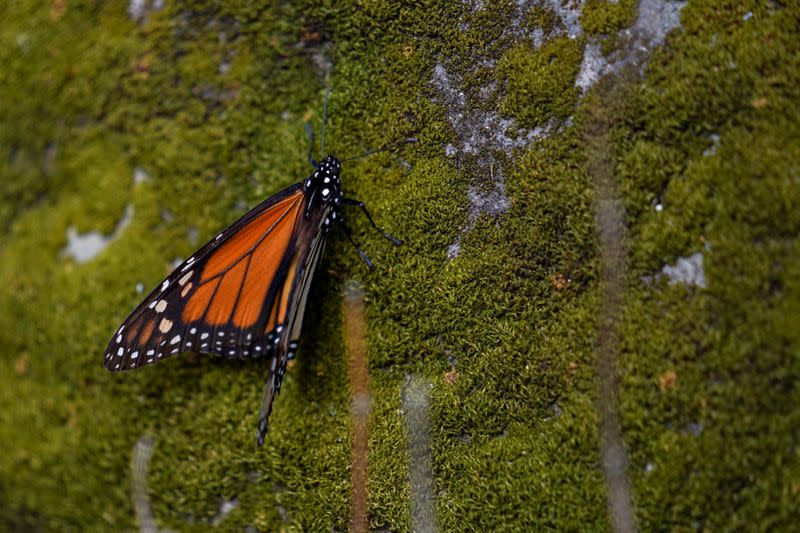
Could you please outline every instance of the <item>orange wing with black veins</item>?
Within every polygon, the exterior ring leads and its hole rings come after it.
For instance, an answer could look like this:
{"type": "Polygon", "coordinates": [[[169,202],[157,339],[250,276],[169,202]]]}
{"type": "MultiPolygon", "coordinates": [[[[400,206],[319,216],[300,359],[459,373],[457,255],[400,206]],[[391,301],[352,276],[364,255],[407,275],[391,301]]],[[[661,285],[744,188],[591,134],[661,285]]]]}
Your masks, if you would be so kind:
{"type": "Polygon", "coordinates": [[[289,287],[296,275],[297,235],[304,233],[304,212],[306,201],[302,186],[298,183],[257,206],[173,271],[142,303],[126,320],[109,344],[104,361],[105,367],[112,371],[125,370],[152,363],[183,351],[193,351],[231,357],[259,357],[273,352],[287,319],[289,287]]]}

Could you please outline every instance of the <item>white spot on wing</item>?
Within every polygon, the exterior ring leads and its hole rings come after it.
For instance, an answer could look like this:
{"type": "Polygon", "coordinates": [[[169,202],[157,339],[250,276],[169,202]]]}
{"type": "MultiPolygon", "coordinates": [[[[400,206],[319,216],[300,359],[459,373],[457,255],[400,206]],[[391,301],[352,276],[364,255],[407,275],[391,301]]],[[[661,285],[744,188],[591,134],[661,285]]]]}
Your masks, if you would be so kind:
{"type": "Polygon", "coordinates": [[[184,285],[188,282],[191,277],[193,273],[191,270],[185,274],[178,282],[180,286],[184,285]]]}
{"type": "Polygon", "coordinates": [[[161,313],[165,310],[167,306],[167,302],[165,300],[162,300],[158,301],[155,307],[155,311],[159,313],[161,313]]]}
{"type": "Polygon", "coordinates": [[[180,340],[180,335],[175,335],[170,341],[170,345],[172,345],[177,344],[180,340]]]}
{"type": "Polygon", "coordinates": [[[194,283],[188,283],[183,289],[181,292],[181,297],[186,297],[186,295],[191,291],[193,284],[194,283]]]}

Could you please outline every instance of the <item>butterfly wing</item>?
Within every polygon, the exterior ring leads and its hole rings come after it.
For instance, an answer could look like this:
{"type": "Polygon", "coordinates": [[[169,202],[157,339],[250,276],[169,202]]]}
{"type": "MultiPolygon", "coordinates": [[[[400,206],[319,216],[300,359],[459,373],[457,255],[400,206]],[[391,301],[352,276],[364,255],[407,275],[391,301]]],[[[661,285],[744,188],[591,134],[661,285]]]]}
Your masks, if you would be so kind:
{"type": "Polygon", "coordinates": [[[291,270],[292,260],[298,253],[298,237],[308,232],[304,210],[307,200],[301,183],[286,189],[257,206],[207,244],[170,274],[128,317],[109,343],[104,362],[105,367],[112,371],[126,370],[149,364],[186,350],[232,357],[259,357],[273,354],[284,336],[283,318],[289,303],[286,282],[291,270]]]}
{"type": "Polygon", "coordinates": [[[287,275],[280,291],[280,300],[276,302],[275,315],[280,318],[275,322],[281,324],[275,329],[278,334],[275,338],[276,347],[271,359],[269,371],[265,385],[258,425],[257,436],[258,445],[262,446],[267,430],[267,425],[274,398],[280,389],[287,362],[293,358],[297,349],[308,295],[312,279],[324,250],[327,232],[323,224],[328,215],[328,207],[322,207],[311,211],[298,230],[295,250],[289,261],[287,275]]]}

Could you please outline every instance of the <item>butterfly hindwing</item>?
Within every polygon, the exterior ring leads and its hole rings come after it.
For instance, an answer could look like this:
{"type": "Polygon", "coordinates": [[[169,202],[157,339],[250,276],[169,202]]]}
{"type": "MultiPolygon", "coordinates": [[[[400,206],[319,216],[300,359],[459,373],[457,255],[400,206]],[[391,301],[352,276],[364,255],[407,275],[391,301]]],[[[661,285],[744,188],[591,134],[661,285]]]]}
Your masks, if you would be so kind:
{"type": "Polygon", "coordinates": [[[320,227],[328,212],[323,211],[303,225],[298,233],[296,253],[291,257],[285,282],[281,290],[281,302],[280,323],[278,331],[280,335],[275,337],[275,351],[272,353],[261,406],[257,434],[258,445],[262,445],[267,429],[267,424],[275,395],[279,392],[288,361],[293,358],[297,350],[309,288],[323,251],[327,235],[320,227]]]}

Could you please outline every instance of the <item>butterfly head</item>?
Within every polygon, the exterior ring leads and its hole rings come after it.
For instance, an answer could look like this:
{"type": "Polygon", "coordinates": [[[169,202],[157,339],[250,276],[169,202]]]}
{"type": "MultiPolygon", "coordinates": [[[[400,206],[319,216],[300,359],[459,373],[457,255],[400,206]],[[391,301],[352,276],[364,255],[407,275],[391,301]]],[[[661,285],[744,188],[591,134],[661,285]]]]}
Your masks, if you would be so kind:
{"type": "Polygon", "coordinates": [[[306,191],[316,189],[316,194],[322,202],[337,206],[341,205],[342,199],[341,185],[339,176],[341,168],[341,163],[334,155],[328,155],[319,162],[314,173],[306,179],[304,186],[306,191]]]}

